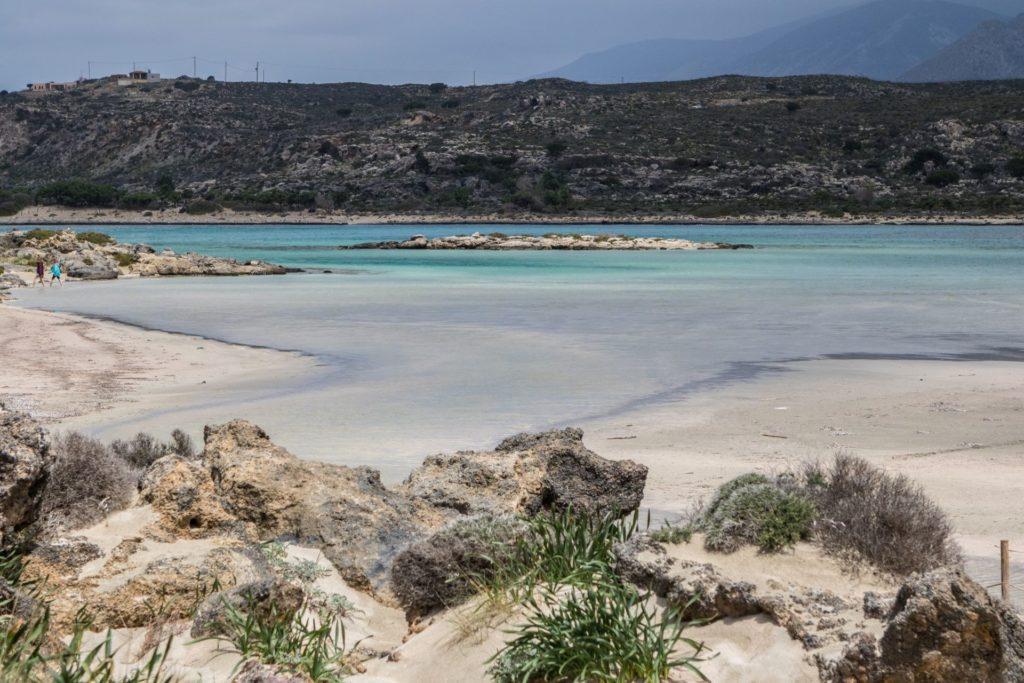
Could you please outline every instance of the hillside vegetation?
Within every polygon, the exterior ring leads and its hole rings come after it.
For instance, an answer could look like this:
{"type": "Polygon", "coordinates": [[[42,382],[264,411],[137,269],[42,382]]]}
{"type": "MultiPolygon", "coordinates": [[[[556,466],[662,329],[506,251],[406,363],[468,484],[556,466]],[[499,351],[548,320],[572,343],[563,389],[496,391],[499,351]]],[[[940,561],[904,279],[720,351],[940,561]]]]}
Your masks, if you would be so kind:
{"type": "Polygon", "coordinates": [[[222,83],[182,78],[129,90],[96,80],[66,94],[0,94],[0,214],[10,214],[32,203],[145,210],[175,206],[195,215],[221,210],[340,209],[354,212],[598,214],[623,217],[639,214],[687,213],[702,217],[817,210],[829,215],[950,213],[991,215],[1024,211],[1024,89],[1016,82],[910,85],[843,77],[812,76],[784,78],[727,77],[675,83],[589,85],[554,79],[478,87],[222,83]]]}

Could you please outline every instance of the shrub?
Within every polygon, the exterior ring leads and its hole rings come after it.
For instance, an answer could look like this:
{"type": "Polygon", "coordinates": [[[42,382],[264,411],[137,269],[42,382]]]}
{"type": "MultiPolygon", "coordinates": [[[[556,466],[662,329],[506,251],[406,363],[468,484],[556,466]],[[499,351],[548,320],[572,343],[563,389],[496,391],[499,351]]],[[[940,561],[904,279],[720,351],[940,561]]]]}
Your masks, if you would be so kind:
{"type": "Polygon", "coordinates": [[[453,109],[458,108],[461,104],[461,100],[452,98],[442,101],[441,106],[447,109],[453,109]]]}
{"type": "Polygon", "coordinates": [[[786,110],[791,113],[798,111],[801,107],[800,103],[795,101],[786,101],[785,106],[786,110]]]}
{"type": "Polygon", "coordinates": [[[170,454],[174,454],[190,459],[195,457],[195,449],[191,438],[178,428],[171,433],[171,442],[160,442],[149,434],[140,432],[130,440],[114,440],[109,447],[112,453],[126,462],[135,469],[142,470],[147,468],[160,458],[170,454]]]}
{"type": "Polygon", "coordinates": [[[403,105],[403,109],[407,111],[413,111],[417,110],[426,109],[427,105],[424,101],[414,100],[408,102],[403,105]]]}
{"type": "Polygon", "coordinates": [[[53,204],[74,207],[113,207],[119,196],[119,191],[112,186],[81,180],[56,181],[41,188],[37,193],[37,200],[44,204],[53,204]]]}
{"type": "Polygon", "coordinates": [[[934,166],[945,166],[947,162],[945,155],[941,152],[933,148],[926,148],[917,151],[905,165],[903,170],[908,174],[921,173],[929,162],[934,166]]]}
{"type": "Polygon", "coordinates": [[[437,82],[435,83],[431,83],[428,87],[430,92],[434,94],[439,94],[445,91],[448,87],[445,83],[437,82]]]}
{"type": "Polygon", "coordinates": [[[996,167],[994,164],[986,162],[982,162],[973,165],[970,170],[972,176],[979,179],[986,177],[992,174],[996,171],[996,167]]]}
{"type": "Polygon", "coordinates": [[[151,207],[158,201],[158,197],[154,194],[146,192],[141,192],[137,193],[124,194],[119,201],[119,206],[130,209],[146,209],[151,207]]]}
{"type": "Polygon", "coordinates": [[[57,231],[45,229],[34,229],[26,232],[24,236],[26,239],[37,240],[45,240],[49,239],[57,234],[57,231]]]}
{"type": "Polygon", "coordinates": [[[219,212],[223,209],[220,205],[212,201],[204,199],[197,199],[187,203],[183,209],[184,212],[190,215],[201,215],[219,212]]]}
{"type": "Polygon", "coordinates": [[[115,239],[104,233],[92,231],[86,231],[75,234],[78,241],[85,242],[96,245],[107,245],[115,243],[115,239]]]}
{"type": "Polygon", "coordinates": [[[926,183],[940,188],[959,183],[960,181],[960,175],[956,172],[950,169],[943,168],[933,171],[927,175],[925,181],[926,183]]]}
{"type": "Polygon", "coordinates": [[[341,107],[336,110],[336,115],[340,118],[347,118],[352,115],[353,109],[346,107],[341,107]]]}
{"type": "Polygon", "coordinates": [[[952,539],[952,526],[943,512],[924,493],[921,488],[903,475],[888,474],[860,458],[839,454],[828,467],[817,464],[808,465],[803,472],[805,491],[814,500],[819,517],[816,536],[826,549],[853,560],[865,560],[882,570],[901,575],[928,570],[955,562],[960,554],[952,539]]]}
{"type": "Polygon", "coordinates": [[[430,174],[431,166],[429,161],[421,150],[417,150],[414,159],[412,167],[417,172],[423,174],[430,174]]]}
{"type": "Polygon", "coordinates": [[[32,198],[29,194],[22,192],[14,192],[0,191],[0,216],[11,216],[16,214],[25,208],[32,205],[32,198]]]}
{"type": "Polygon", "coordinates": [[[1011,176],[1018,179],[1024,178],[1024,156],[1016,156],[1006,162],[1005,167],[1006,172],[1011,176]]]}
{"type": "Polygon", "coordinates": [[[565,142],[556,140],[548,143],[545,147],[545,149],[549,157],[557,159],[563,155],[568,148],[568,146],[565,142]]]}
{"type": "Polygon", "coordinates": [[[539,599],[531,596],[527,603],[528,613],[525,624],[514,630],[515,637],[491,659],[489,672],[498,682],[544,681],[667,681],[673,668],[683,667],[703,678],[696,666],[704,646],[682,636],[687,625],[670,612],[659,622],[649,602],[649,595],[638,593],[633,586],[602,582],[580,589],[572,589],[566,595],[543,590],[539,599]],[[673,652],[681,641],[694,650],[691,655],[679,656],[673,652]]]}
{"type": "Polygon", "coordinates": [[[120,267],[128,268],[139,261],[139,257],[135,253],[117,252],[112,256],[120,267]]]}
{"type": "Polygon", "coordinates": [[[200,83],[192,80],[177,79],[174,83],[173,87],[184,92],[193,92],[200,88],[200,83]]]}
{"type": "Polygon", "coordinates": [[[650,538],[660,543],[671,544],[689,543],[692,538],[694,528],[689,525],[678,525],[664,524],[661,528],[650,533],[650,538]]]}
{"type": "Polygon", "coordinates": [[[118,456],[98,441],[76,432],[70,432],[55,438],[53,446],[54,455],[50,468],[48,481],[41,497],[41,514],[45,526],[56,529],[76,529],[98,521],[109,513],[123,508],[132,500],[139,474],[126,460],[118,456]]]}
{"type": "Polygon", "coordinates": [[[790,546],[810,535],[815,512],[813,503],[798,493],[787,491],[757,475],[745,475],[726,484],[720,489],[701,524],[705,534],[705,548],[730,553],[745,544],[757,545],[762,552],[775,552],[790,546]]]}

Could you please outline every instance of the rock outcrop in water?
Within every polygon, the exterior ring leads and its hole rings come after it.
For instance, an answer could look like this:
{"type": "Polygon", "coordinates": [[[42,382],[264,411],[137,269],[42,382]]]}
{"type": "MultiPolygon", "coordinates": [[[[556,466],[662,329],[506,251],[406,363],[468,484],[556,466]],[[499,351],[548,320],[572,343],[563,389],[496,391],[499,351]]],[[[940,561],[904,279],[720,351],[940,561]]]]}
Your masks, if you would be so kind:
{"type": "Polygon", "coordinates": [[[695,242],[683,239],[602,234],[598,235],[560,234],[553,233],[542,236],[526,235],[507,235],[500,233],[482,234],[478,232],[472,234],[430,238],[420,235],[415,235],[404,241],[379,241],[339,247],[339,249],[480,250],[512,251],[535,250],[691,250],[751,248],[751,245],[708,242],[695,242]]]}
{"type": "MultiPolygon", "coordinates": [[[[115,279],[122,275],[155,276],[225,276],[282,274],[288,271],[284,267],[259,260],[245,262],[191,253],[179,254],[167,249],[158,253],[151,247],[141,244],[120,244],[105,234],[92,232],[78,233],[72,231],[30,230],[0,234],[0,263],[14,264],[24,268],[41,259],[47,267],[55,261],[61,262],[67,275],[72,278],[86,280],[104,280],[115,279]]],[[[28,269],[29,279],[35,273],[28,269]]]]}

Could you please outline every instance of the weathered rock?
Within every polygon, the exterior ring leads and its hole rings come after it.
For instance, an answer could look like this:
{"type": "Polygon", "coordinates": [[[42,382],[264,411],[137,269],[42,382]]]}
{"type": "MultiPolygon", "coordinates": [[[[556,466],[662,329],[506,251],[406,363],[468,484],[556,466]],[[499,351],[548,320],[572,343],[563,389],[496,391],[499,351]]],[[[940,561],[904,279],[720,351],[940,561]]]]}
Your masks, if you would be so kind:
{"type": "Polygon", "coordinates": [[[909,581],[900,588],[881,639],[876,644],[865,638],[851,644],[840,659],[821,666],[823,678],[839,681],[1024,681],[1024,623],[1013,609],[993,600],[984,589],[960,570],[940,570],[909,581]]]}
{"type": "Polygon", "coordinates": [[[50,442],[45,430],[27,414],[8,410],[0,403],[0,541],[9,533],[26,527],[36,521],[40,506],[40,496],[47,479],[47,468],[50,457],[50,442]]]}
{"type": "Polygon", "coordinates": [[[397,555],[391,568],[391,579],[393,592],[411,619],[438,609],[455,606],[474,593],[473,578],[483,578],[491,574],[514,552],[513,539],[523,531],[523,525],[511,517],[497,518],[484,515],[457,520],[427,539],[413,544],[397,555]]]}
{"type": "Polygon", "coordinates": [[[160,517],[159,526],[169,533],[193,537],[200,537],[224,531],[236,525],[237,519],[225,511],[216,490],[209,470],[200,463],[177,455],[168,455],[156,461],[147,470],[140,483],[140,496],[142,500],[151,504],[160,517]]]}
{"type": "Polygon", "coordinates": [[[109,257],[96,250],[89,250],[72,254],[61,258],[66,274],[70,277],[83,280],[103,280],[116,279],[119,274],[117,263],[109,257]]]}
{"type": "Polygon", "coordinates": [[[636,509],[641,501],[648,468],[630,461],[610,461],[599,456],[583,446],[581,430],[569,428],[532,435],[520,434],[504,440],[492,452],[464,452],[432,456],[413,472],[402,487],[412,496],[440,508],[450,508],[464,514],[486,513],[491,514],[524,513],[533,515],[543,509],[562,510],[569,507],[593,513],[616,512],[624,514],[636,509]]]}
{"type": "Polygon", "coordinates": [[[422,235],[415,235],[404,241],[386,241],[363,243],[339,247],[339,249],[382,249],[479,250],[515,251],[530,250],[579,250],[583,251],[600,250],[694,250],[750,248],[750,245],[734,245],[726,243],[704,242],[694,242],[689,240],[654,237],[637,237],[621,235],[602,235],[554,234],[542,236],[530,235],[506,235],[499,233],[485,235],[477,232],[470,235],[456,235],[429,239],[422,235]]]}
{"type": "Polygon", "coordinates": [[[66,574],[76,574],[79,569],[89,562],[103,556],[103,552],[97,545],[79,537],[71,537],[37,545],[30,554],[30,560],[40,561],[66,574]]]}
{"type": "Polygon", "coordinates": [[[397,551],[423,535],[426,529],[440,526],[441,517],[423,503],[384,489],[377,471],[365,467],[353,468],[303,461],[272,443],[260,428],[245,421],[237,420],[227,424],[205,428],[203,460],[210,469],[216,489],[226,511],[241,520],[253,523],[262,539],[290,536],[321,547],[325,555],[352,585],[366,589],[381,587],[386,577],[386,570],[397,551]]]}
{"type": "Polygon", "coordinates": [[[225,591],[218,592],[208,596],[198,610],[191,628],[191,635],[194,639],[223,633],[226,615],[230,609],[246,614],[252,609],[262,618],[272,618],[284,621],[291,619],[294,613],[301,608],[305,597],[302,587],[276,578],[267,578],[225,591]]]}

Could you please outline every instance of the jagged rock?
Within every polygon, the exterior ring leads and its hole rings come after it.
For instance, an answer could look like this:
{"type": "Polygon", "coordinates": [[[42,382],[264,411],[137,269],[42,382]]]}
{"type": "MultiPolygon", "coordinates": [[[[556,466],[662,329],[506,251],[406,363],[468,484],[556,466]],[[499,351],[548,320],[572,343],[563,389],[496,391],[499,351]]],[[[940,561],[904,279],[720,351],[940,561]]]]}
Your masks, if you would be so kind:
{"type": "Polygon", "coordinates": [[[561,510],[570,507],[596,513],[616,511],[624,514],[636,509],[641,501],[648,468],[630,461],[608,461],[583,446],[581,430],[569,428],[536,434],[520,434],[503,440],[493,452],[462,452],[432,456],[413,472],[402,487],[412,496],[441,508],[450,508],[464,514],[486,513],[491,514],[521,513],[534,514],[543,509],[561,510]]]}
{"type": "Polygon", "coordinates": [[[103,280],[116,279],[119,274],[117,264],[114,260],[95,250],[91,250],[66,256],[61,258],[66,274],[70,277],[83,280],[103,280]]]}
{"type": "Polygon", "coordinates": [[[900,588],[881,639],[876,644],[864,638],[850,644],[838,661],[819,664],[823,678],[836,681],[1024,681],[1024,623],[1013,609],[992,599],[984,589],[960,570],[947,569],[933,572],[907,582],[900,588]]]}
{"type": "Polygon", "coordinates": [[[440,525],[441,517],[422,503],[385,489],[377,471],[367,467],[352,468],[300,460],[282,448],[273,444],[260,428],[245,421],[236,420],[227,424],[205,428],[203,461],[210,469],[216,489],[226,511],[243,521],[252,523],[263,540],[292,535],[303,542],[318,545],[351,585],[365,589],[379,588],[385,580],[387,567],[398,550],[422,536],[426,529],[440,525]]]}
{"type": "Polygon", "coordinates": [[[26,527],[36,521],[39,511],[41,493],[47,479],[47,468],[50,458],[50,443],[46,431],[27,414],[9,410],[0,402],[0,541],[10,533],[26,527]]]}
{"type": "Polygon", "coordinates": [[[391,579],[393,592],[411,619],[441,608],[455,606],[473,594],[474,586],[470,577],[484,577],[491,573],[507,559],[514,550],[513,541],[523,530],[523,525],[512,517],[496,518],[485,515],[458,520],[425,540],[415,543],[398,554],[391,567],[391,579]]]}
{"type": "Polygon", "coordinates": [[[199,638],[223,633],[225,616],[229,609],[245,613],[251,609],[267,618],[273,617],[283,621],[291,619],[294,613],[302,607],[305,595],[301,587],[276,578],[269,578],[239,586],[229,591],[221,591],[208,596],[198,610],[190,631],[192,638],[199,638]]]}
{"type": "Polygon", "coordinates": [[[37,545],[30,554],[31,559],[41,561],[54,568],[67,574],[75,574],[79,568],[91,561],[103,557],[103,552],[97,545],[79,537],[72,537],[37,545]]]}
{"type": "Polygon", "coordinates": [[[168,455],[155,461],[147,470],[140,483],[140,496],[142,500],[151,504],[160,517],[159,526],[167,532],[192,537],[199,537],[226,530],[237,523],[237,519],[225,511],[218,496],[209,470],[200,463],[177,455],[168,455]]]}

